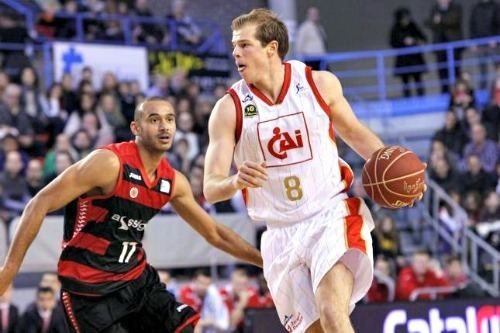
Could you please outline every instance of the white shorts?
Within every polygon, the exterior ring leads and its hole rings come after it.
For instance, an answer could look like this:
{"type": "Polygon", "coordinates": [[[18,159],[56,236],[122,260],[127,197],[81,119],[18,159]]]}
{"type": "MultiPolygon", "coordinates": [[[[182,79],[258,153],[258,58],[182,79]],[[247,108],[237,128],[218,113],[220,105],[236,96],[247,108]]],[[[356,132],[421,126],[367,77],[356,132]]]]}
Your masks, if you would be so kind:
{"type": "Polygon", "coordinates": [[[261,248],[264,262],[264,274],[277,309],[280,320],[288,331],[296,333],[303,332],[319,318],[314,295],[322,278],[337,262],[341,261],[350,269],[354,276],[354,284],[350,304],[351,312],[356,302],[363,298],[372,283],[373,273],[373,263],[372,242],[370,232],[375,227],[370,212],[363,200],[358,198],[346,198],[337,202],[328,209],[308,220],[280,228],[270,227],[262,236],[261,248]]]}

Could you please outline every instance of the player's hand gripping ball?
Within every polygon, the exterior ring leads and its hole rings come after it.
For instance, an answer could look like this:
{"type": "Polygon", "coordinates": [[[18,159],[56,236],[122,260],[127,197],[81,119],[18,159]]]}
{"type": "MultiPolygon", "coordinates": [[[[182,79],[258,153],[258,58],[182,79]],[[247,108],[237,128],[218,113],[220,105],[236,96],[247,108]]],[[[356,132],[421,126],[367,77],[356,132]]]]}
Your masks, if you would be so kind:
{"type": "Polygon", "coordinates": [[[425,174],[426,164],[422,162],[416,154],[406,148],[399,146],[389,146],[377,150],[365,164],[362,173],[362,180],[363,186],[369,197],[379,205],[388,208],[399,208],[407,206],[412,206],[414,202],[421,199],[426,188],[425,183],[425,174]]]}

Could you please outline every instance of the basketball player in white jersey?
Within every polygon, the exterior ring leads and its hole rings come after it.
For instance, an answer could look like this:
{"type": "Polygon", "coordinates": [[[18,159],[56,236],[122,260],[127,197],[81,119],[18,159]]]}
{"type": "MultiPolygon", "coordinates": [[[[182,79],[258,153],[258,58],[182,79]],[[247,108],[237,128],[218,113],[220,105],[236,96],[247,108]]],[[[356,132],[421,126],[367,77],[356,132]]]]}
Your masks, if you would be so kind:
{"type": "Polygon", "coordinates": [[[210,141],[206,157],[204,192],[210,203],[229,199],[239,190],[243,190],[250,217],[254,220],[265,221],[268,227],[262,238],[262,252],[264,263],[264,273],[282,323],[289,332],[329,332],[350,333],[354,332],[348,317],[355,303],[365,295],[372,281],[373,263],[370,232],[374,226],[369,210],[361,199],[348,197],[346,193],[352,183],[353,175],[348,165],[339,158],[334,131],[365,160],[384,145],[381,140],[366,127],[358,121],[343,95],[340,83],[333,74],[323,71],[314,71],[297,61],[282,62],[288,50],[288,33],[284,24],[269,10],[259,9],[233,19],[233,55],[242,79],[233,86],[226,95],[217,102],[209,122],[210,141]],[[237,175],[229,176],[233,155],[238,171],[237,175]]]}

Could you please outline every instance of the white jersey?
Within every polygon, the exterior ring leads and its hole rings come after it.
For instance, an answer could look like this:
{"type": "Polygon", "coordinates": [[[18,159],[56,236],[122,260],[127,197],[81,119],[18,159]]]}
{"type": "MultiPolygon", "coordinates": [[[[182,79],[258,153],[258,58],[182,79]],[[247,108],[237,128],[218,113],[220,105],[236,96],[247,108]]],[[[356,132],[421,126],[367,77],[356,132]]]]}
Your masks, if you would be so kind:
{"type": "Polygon", "coordinates": [[[353,180],[352,169],[339,158],[337,147],[335,143],[333,126],[329,117],[330,111],[313,82],[311,69],[301,62],[290,61],[285,64],[285,77],[283,86],[277,101],[273,103],[255,87],[247,85],[243,79],[234,84],[229,92],[236,106],[237,116],[235,162],[238,167],[245,161],[266,162],[269,179],[264,184],[262,188],[245,190],[244,195],[250,217],[254,220],[264,221],[270,225],[283,226],[313,217],[331,204],[339,193],[347,191],[353,180]]]}

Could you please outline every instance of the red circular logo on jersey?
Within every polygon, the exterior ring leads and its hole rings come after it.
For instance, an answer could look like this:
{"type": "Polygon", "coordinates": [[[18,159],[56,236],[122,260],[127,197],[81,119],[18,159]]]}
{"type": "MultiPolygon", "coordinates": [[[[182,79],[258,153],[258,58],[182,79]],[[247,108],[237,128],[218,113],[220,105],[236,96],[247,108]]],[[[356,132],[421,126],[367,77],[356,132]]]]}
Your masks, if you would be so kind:
{"type": "Polygon", "coordinates": [[[132,187],[129,192],[129,194],[131,198],[135,198],[137,197],[139,192],[138,188],[134,187],[132,187]]]}

